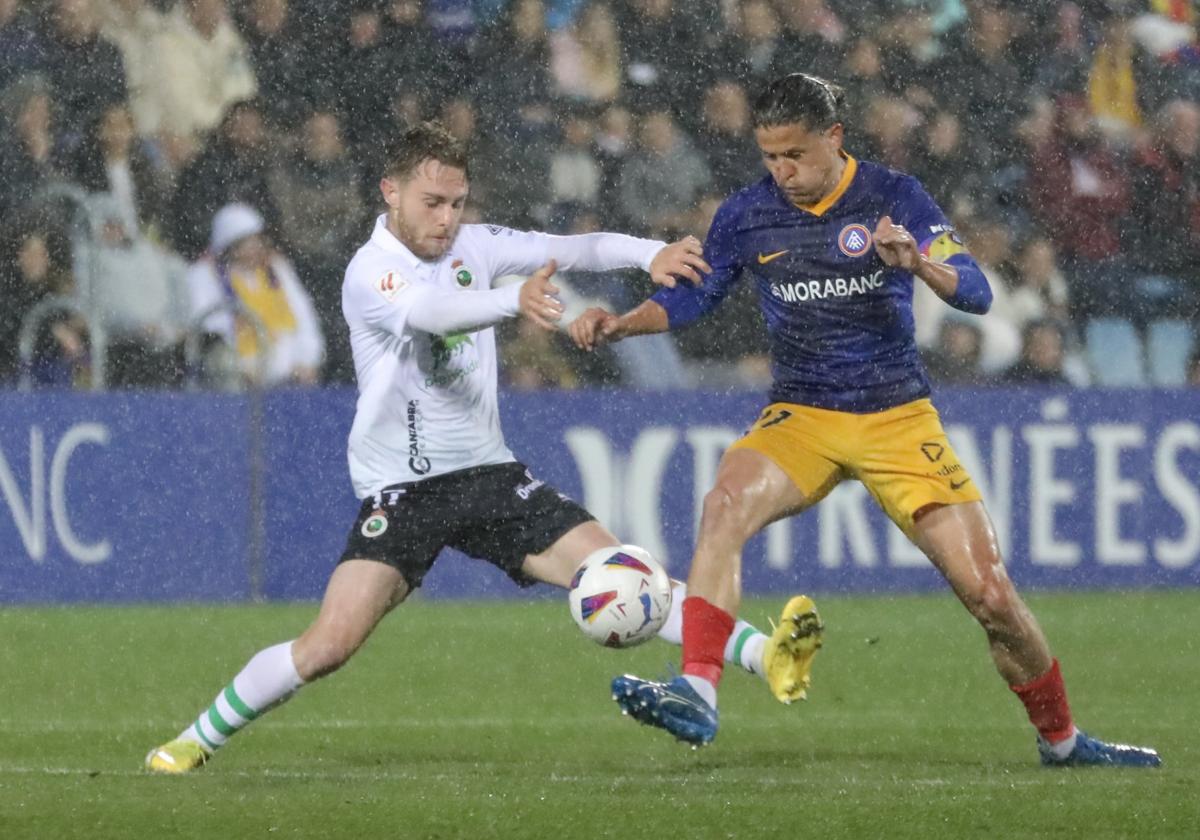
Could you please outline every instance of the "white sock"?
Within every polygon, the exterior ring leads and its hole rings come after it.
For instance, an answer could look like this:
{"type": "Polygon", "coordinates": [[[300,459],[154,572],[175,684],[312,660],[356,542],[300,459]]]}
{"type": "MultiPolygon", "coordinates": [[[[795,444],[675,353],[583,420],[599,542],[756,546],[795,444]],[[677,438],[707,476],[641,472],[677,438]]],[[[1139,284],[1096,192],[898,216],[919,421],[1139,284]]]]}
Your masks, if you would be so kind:
{"type": "Polygon", "coordinates": [[[1077,728],[1073,728],[1072,734],[1068,738],[1053,744],[1049,744],[1049,749],[1056,758],[1061,759],[1066,759],[1075,748],[1079,731],[1077,728]]]}
{"type": "Polygon", "coordinates": [[[701,677],[690,675],[683,675],[683,679],[688,682],[691,686],[709,706],[716,710],[717,707],[717,690],[715,685],[709,681],[701,677]]]}
{"type": "Polygon", "coordinates": [[[768,637],[752,625],[740,619],[736,622],[733,632],[726,645],[724,656],[725,661],[738,665],[751,673],[757,674],[765,678],[762,667],[762,659],[763,649],[768,637]]]}
{"type": "Polygon", "coordinates": [[[216,698],[209,708],[178,737],[196,742],[210,751],[214,751],[226,743],[228,738],[271,708],[287,700],[303,683],[295,667],[291,652],[293,642],[289,641],[265,649],[256,654],[216,698]]]}
{"type": "MultiPolygon", "coordinates": [[[[738,620],[725,649],[724,656],[725,661],[737,665],[747,671],[761,676],[761,666],[762,652],[767,636],[752,625],[742,620],[738,620]]],[[[682,614],[683,602],[687,595],[686,583],[678,582],[672,586],[672,601],[669,616],[657,635],[663,640],[676,645],[682,645],[682,614]]]]}
{"type": "Polygon", "coordinates": [[[682,644],[683,601],[686,597],[686,583],[678,582],[672,586],[672,597],[670,611],[667,619],[657,636],[665,641],[678,646],[682,644]]]}

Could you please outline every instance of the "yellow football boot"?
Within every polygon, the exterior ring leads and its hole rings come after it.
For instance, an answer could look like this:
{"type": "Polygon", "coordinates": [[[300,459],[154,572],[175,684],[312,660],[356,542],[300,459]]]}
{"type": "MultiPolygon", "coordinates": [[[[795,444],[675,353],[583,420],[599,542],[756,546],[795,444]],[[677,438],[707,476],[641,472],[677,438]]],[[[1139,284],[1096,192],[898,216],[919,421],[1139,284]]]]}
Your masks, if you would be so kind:
{"type": "Polygon", "coordinates": [[[800,594],[789,600],[782,613],[779,625],[774,628],[763,649],[763,670],[772,693],[780,702],[787,704],[807,698],[806,690],[810,684],[810,673],[817,650],[821,647],[823,627],[812,598],[800,594]]]}
{"type": "Polygon", "coordinates": [[[184,774],[200,768],[211,758],[211,753],[194,741],[180,738],[151,750],[145,760],[145,768],[151,772],[167,774],[184,774]]]}

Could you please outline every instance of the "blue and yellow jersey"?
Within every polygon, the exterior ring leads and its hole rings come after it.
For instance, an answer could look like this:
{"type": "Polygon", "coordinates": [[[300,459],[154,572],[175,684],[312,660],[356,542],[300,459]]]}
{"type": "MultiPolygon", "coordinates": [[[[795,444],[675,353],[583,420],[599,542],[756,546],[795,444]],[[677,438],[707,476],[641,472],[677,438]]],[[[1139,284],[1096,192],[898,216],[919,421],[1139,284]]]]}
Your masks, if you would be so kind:
{"type": "Polygon", "coordinates": [[[666,309],[672,329],[683,326],[715,308],[743,275],[754,280],[769,332],[774,381],[770,400],[857,413],[880,411],[927,396],[931,392],[915,343],[912,304],[914,275],[885,265],[875,251],[872,234],[880,218],[887,215],[910,232],[930,259],[974,265],[940,208],[913,177],[846,155],[845,170],[836,188],[818,204],[802,208],[793,204],[769,176],[729,197],[718,210],[704,245],[705,257],[714,270],[699,288],[684,284],[660,291],[652,298],[666,309]]]}

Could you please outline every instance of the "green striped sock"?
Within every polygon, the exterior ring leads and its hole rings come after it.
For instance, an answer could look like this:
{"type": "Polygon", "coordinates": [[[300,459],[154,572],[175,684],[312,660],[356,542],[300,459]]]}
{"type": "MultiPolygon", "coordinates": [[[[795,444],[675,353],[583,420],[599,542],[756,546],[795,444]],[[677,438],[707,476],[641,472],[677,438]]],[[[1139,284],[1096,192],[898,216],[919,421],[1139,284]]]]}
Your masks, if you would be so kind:
{"type": "Polygon", "coordinates": [[[288,699],[303,683],[293,664],[290,641],[263,650],[256,654],[215,699],[212,704],[179,736],[200,744],[210,751],[214,751],[224,745],[229,738],[266,711],[288,699]]]}
{"type": "Polygon", "coordinates": [[[765,676],[761,671],[762,650],[767,636],[752,625],[742,620],[738,620],[726,646],[724,657],[726,661],[738,665],[748,672],[765,676]]]}
{"type": "Polygon", "coordinates": [[[225,744],[228,738],[259,716],[260,712],[253,709],[242,700],[235,688],[235,683],[231,682],[217,697],[207,710],[201,714],[184,735],[201,743],[210,751],[214,751],[225,744]]]}

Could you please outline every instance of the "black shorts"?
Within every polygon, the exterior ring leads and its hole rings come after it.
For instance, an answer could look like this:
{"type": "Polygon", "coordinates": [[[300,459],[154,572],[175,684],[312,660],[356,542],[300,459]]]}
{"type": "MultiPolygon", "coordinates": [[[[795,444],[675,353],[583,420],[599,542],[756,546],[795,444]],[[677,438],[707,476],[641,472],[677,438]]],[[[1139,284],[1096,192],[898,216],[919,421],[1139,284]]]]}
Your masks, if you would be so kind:
{"type": "Polygon", "coordinates": [[[352,559],[375,560],[399,569],[411,589],[417,588],[443,548],[449,547],[496,565],[523,587],[536,582],[521,571],[526,555],[541,553],[574,527],[594,519],[582,506],[535,478],[523,464],[512,462],[466,469],[414,482],[391,486],[364,500],[339,562],[352,559]]]}

